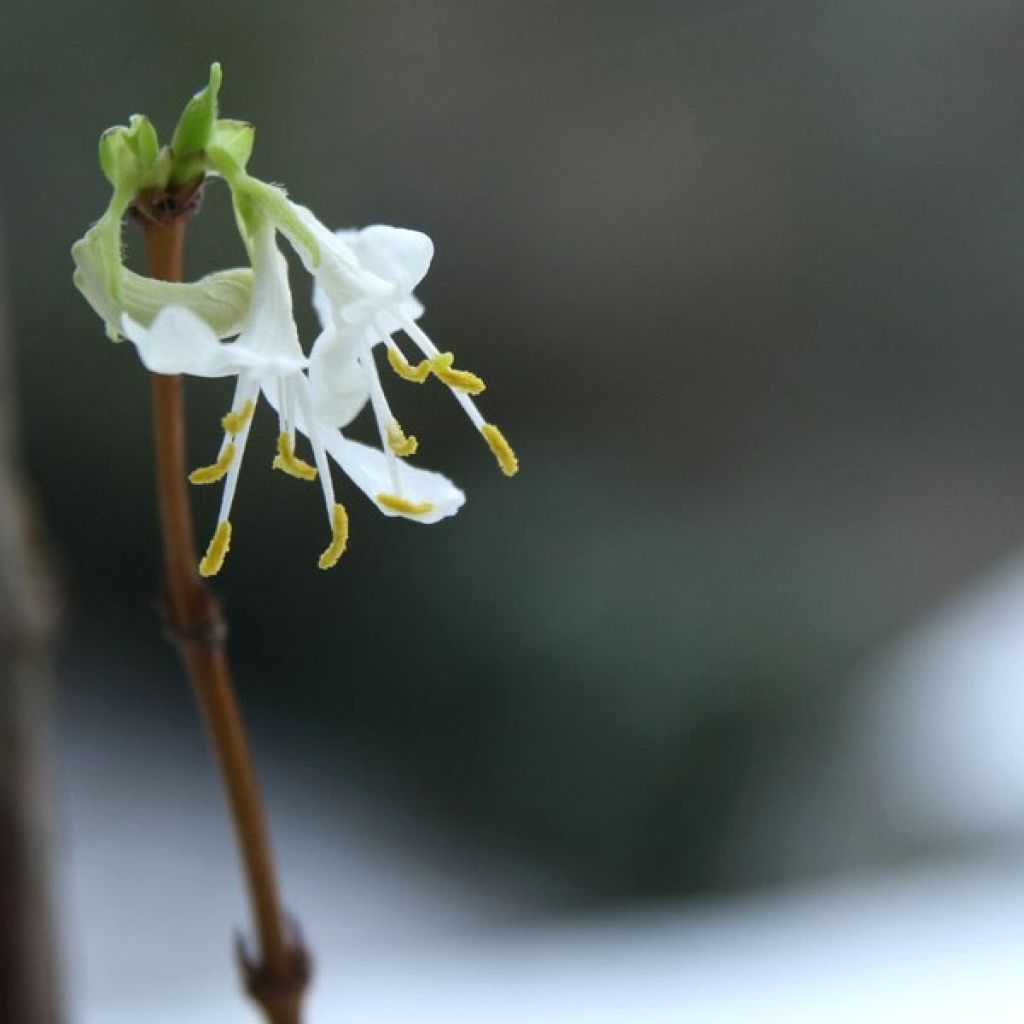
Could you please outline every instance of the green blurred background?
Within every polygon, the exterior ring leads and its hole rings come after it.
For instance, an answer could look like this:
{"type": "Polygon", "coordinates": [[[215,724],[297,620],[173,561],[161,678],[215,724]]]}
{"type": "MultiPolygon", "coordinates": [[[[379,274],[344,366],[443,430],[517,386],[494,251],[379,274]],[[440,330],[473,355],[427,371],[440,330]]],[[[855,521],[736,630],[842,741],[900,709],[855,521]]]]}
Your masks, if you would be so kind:
{"type": "MultiPolygon", "coordinates": [[[[470,498],[459,516],[431,529],[385,519],[342,483],[352,520],[351,548],[334,573],[315,570],[325,531],[317,494],[269,470],[275,427],[263,413],[241,482],[232,555],[216,586],[227,607],[242,700],[249,715],[294,743],[385,767],[429,814],[558,867],[588,901],[744,885],[837,867],[837,858],[766,857],[759,835],[815,827],[805,816],[762,818],[764,780],[813,780],[841,734],[859,665],[901,627],[1019,541],[1022,531],[1024,245],[1022,5],[994,0],[884,0],[793,2],[364,0],[360,2],[31,5],[7,4],[0,44],[0,178],[28,465],[68,591],[64,665],[85,649],[139,651],[139,676],[95,681],[113,723],[152,698],[144,665],[169,663],[153,610],[159,559],[153,502],[147,379],[131,349],[112,346],[71,284],[70,246],[107,202],[94,151],[100,131],[144,111],[164,134],[215,58],[225,66],[222,112],[257,124],[253,169],[338,227],[387,222],[428,231],[438,252],[422,291],[429,333],[490,384],[482,405],[516,445],[523,471],[508,482],[441,389],[388,388],[403,424],[421,439],[421,463],[451,474],[470,498]]],[[[188,242],[191,275],[240,261],[225,194],[214,185],[188,242]]],[[[189,384],[190,448],[195,465],[211,459],[228,394],[222,381],[189,384]]],[[[214,525],[216,494],[194,494],[201,537],[214,525]]]]}

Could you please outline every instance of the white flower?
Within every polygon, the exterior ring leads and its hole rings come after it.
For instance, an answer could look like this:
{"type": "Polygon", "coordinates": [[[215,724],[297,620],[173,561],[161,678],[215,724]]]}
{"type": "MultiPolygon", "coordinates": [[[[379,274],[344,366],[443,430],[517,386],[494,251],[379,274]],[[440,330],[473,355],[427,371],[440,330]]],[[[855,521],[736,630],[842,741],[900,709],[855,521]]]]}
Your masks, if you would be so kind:
{"type": "Polygon", "coordinates": [[[432,375],[446,384],[491,449],[505,475],[514,475],[518,468],[517,458],[499,429],[483,417],[472,398],[485,390],[484,382],[474,373],[454,368],[454,354],[440,351],[416,322],[424,310],[412,292],[428,271],[433,254],[433,243],[423,232],[375,224],[359,231],[328,232],[306,211],[302,211],[305,225],[314,235],[322,253],[320,264],[309,267],[317,282],[313,300],[331,344],[323,358],[323,368],[311,365],[310,376],[316,389],[318,377],[335,361],[347,367],[353,356],[364,373],[383,448],[392,454],[393,475],[395,458],[413,454],[419,448],[416,438],[407,436],[391,411],[380,382],[373,349],[384,344],[391,367],[403,379],[421,384],[432,375]],[[392,336],[399,331],[403,332],[424,357],[414,365],[406,359],[392,336]],[[347,271],[353,265],[359,268],[358,277],[347,271]]]}
{"type": "MultiPolygon", "coordinates": [[[[310,354],[308,372],[316,430],[328,451],[342,469],[385,515],[401,517],[429,525],[456,513],[465,501],[464,493],[442,474],[398,462],[418,450],[417,439],[406,436],[387,407],[372,358],[365,358],[365,336],[361,327],[395,291],[391,282],[376,274],[374,267],[365,266],[343,238],[329,231],[308,209],[286,200],[290,217],[281,219],[276,226],[285,234],[328,300],[330,309],[310,354]],[[342,431],[365,405],[369,396],[380,431],[382,451],[347,439],[342,431]],[[296,234],[293,223],[298,221],[306,235],[296,234]],[[315,254],[309,249],[309,238],[318,246],[315,254]]],[[[418,316],[423,308],[410,294],[408,301],[400,304],[404,314],[418,316]]]]}
{"type": "Polygon", "coordinates": [[[464,499],[453,486],[444,505],[410,493],[406,483],[410,468],[398,462],[418,451],[418,439],[406,434],[389,407],[372,352],[377,343],[387,343],[391,364],[407,379],[421,382],[433,373],[449,385],[509,476],[518,470],[515,455],[497,427],[485,421],[468,395],[480,393],[485,385],[476,375],[454,369],[452,353],[440,353],[415,322],[424,309],[411,292],[427,272],[433,253],[433,242],[421,232],[376,225],[359,232],[331,232],[306,208],[284,199],[285,217],[269,203],[267,207],[317,283],[314,298],[324,328],[311,353],[309,375],[319,419],[342,428],[354,414],[350,398],[356,386],[355,369],[363,374],[387,461],[389,487],[370,496],[384,513],[429,523],[458,509],[464,499]],[[407,364],[390,335],[400,329],[408,332],[427,357],[417,367],[407,364]]]}
{"type": "Polygon", "coordinates": [[[406,435],[391,411],[379,377],[374,350],[384,344],[391,367],[404,379],[421,383],[433,375],[449,387],[508,475],[518,471],[516,457],[498,428],[485,421],[471,398],[485,389],[481,378],[455,367],[452,353],[439,351],[417,323],[424,311],[413,292],[429,268],[434,246],[425,234],[378,225],[358,232],[331,233],[310,211],[290,201],[283,189],[250,176],[245,168],[252,151],[253,126],[217,117],[218,65],[211,67],[210,85],[187,106],[169,146],[162,147],[149,120],[133,116],[129,127],[111,129],[100,140],[100,163],[114,191],[105,213],[73,248],[76,285],[105,323],[111,340],[128,337],[151,373],[237,378],[232,406],[222,420],[224,435],[215,461],[190,473],[193,484],[224,483],[217,527],[198,569],[204,577],[220,571],[232,539],[231,511],[253,418],[261,394],[279,417],[279,433],[273,467],[306,481],[319,478],[333,539],[318,561],[322,569],[336,564],[348,541],[348,514],[334,496],[330,459],[386,514],[430,524],[456,512],[466,500],[461,491],[442,475],[404,462],[419,448],[417,438],[406,435]],[[222,178],[230,189],[236,220],[253,268],[224,271],[190,284],[150,281],[124,267],[121,239],[123,218],[133,203],[143,215],[175,216],[206,179],[222,178]],[[286,262],[277,247],[277,234],[285,235],[316,282],[315,298],[323,328],[307,357],[298,341],[286,262]],[[342,432],[369,400],[381,439],[381,450],[349,440],[342,432]],[[402,331],[421,354],[417,362],[408,362],[392,336],[402,331]],[[308,437],[315,466],[296,455],[296,434],[308,437]],[[176,202],[166,209],[152,198],[166,194],[176,202]]]}
{"type": "Polygon", "coordinates": [[[143,364],[152,372],[210,377],[236,376],[238,380],[230,411],[222,420],[225,434],[216,461],[189,474],[193,484],[209,484],[225,480],[216,531],[198,570],[204,576],[214,575],[222,567],[232,536],[231,512],[247,439],[260,393],[278,414],[280,427],[273,467],[305,481],[319,478],[332,532],[332,541],[318,562],[324,570],[336,564],[347,544],[348,520],[345,507],[336,501],[328,457],[387,515],[401,515],[428,524],[455,513],[465,500],[461,491],[438,473],[404,465],[396,479],[392,455],[347,439],[340,432],[365,405],[369,394],[364,374],[352,359],[347,364],[333,354],[333,330],[323,331],[308,360],[302,352],[293,316],[287,265],[276,244],[274,227],[268,222],[257,226],[251,237],[253,267],[252,300],[238,339],[222,344],[208,324],[185,307],[169,306],[159,312],[148,329],[125,315],[122,326],[125,334],[136,346],[143,364]],[[316,467],[304,462],[295,453],[296,430],[308,436],[316,467]]]}
{"type": "Polygon", "coordinates": [[[280,427],[274,467],[301,479],[312,480],[319,475],[333,540],[319,561],[323,569],[337,563],[347,539],[347,516],[343,507],[336,502],[325,449],[317,431],[305,369],[308,362],[301,349],[293,317],[287,265],[276,244],[274,227],[267,221],[257,221],[250,237],[253,268],[252,296],[248,314],[236,342],[222,344],[208,324],[189,310],[169,305],[156,316],[148,330],[125,315],[122,322],[123,333],[136,345],[142,362],[151,372],[209,377],[238,377],[230,412],[222,418],[224,437],[215,463],[196,470],[189,477],[193,483],[208,484],[225,479],[217,529],[199,568],[203,576],[215,574],[222,566],[231,540],[231,512],[244,452],[259,394],[272,395],[280,427]],[[313,450],[316,469],[295,456],[295,431],[301,415],[313,450]]]}

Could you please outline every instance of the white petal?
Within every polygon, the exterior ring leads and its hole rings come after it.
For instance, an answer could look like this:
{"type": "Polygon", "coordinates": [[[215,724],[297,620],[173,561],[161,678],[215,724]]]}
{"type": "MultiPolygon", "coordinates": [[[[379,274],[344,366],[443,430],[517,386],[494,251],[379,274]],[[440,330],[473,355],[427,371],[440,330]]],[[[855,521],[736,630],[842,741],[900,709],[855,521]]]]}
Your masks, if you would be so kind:
{"type": "MultiPolygon", "coordinates": [[[[377,494],[393,492],[387,456],[380,450],[345,438],[336,430],[324,431],[323,440],[328,451],[342,469],[385,515],[393,517],[403,515],[381,505],[377,500],[377,494]]],[[[430,502],[432,506],[430,511],[421,515],[403,517],[419,523],[431,524],[456,513],[465,501],[465,494],[440,473],[415,467],[403,462],[400,466],[402,497],[415,504],[430,502]]]]}
{"type": "Polygon", "coordinates": [[[293,315],[287,263],[277,247],[274,228],[268,223],[260,225],[253,235],[253,275],[252,296],[249,314],[238,342],[261,360],[273,365],[273,372],[284,372],[289,366],[294,369],[305,364],[293,315]]]}
{"type": "MultiPolygon", "coordinates": [[[[341,232],[333,233],[307,208],[288,199],[288,205],[293,215],[312,236],[320,249],[319,257],[322,264],[326,253],[337,270],[344,269],[354,276],[359,273],[359,261],[341,232]]],[[[320,268],[311,261],[309,252],[290,228],[289,223],[281,222],[277,227],[288,239],[311,275],[315,275],[320,268]]]]}
{"type": "Polygon", "coordinates": [[[397,304],[397,310],[393,313],[387,310],[380,312],[375,319],[378,330],[374,338],[375,343],[383,341],[381,334],[390,336],[403,329],[403,320],[416,321],[422,316],[425,310],[422,304],[414,296],[409,295],[397,304]]]}
{"type": "Polygon", "coordinates": [[[215,333],[203,320],[187,309],[169,305],[158,313],[149,328],[144,327],[126,315],[122,317],[122,333],[135,344],[142,362],[151,372],[165,374],[186,374],[203,377],[217,377],[235,375],[252,361],[248,352],[236,345],[222,344],[215,333]]]}
{"type": "MultiPolygon", "coordinates": [[[[438,472],[418,468],[402,462],[399,470],[403,498],[414,504],[431,503],[431,510],[420,515],[406,516],[382,505],[376,500],[379,494],[393,494],[390,460],[383,451],[345,438],[337,428],[318,420],[316,425],[319,437],[330,456],[335,460],[341,469],[371,500],[381,512],[390,517],[404,517],[423,524],[432,524],[456,513],[465,501],[465,494],[447,478],[438,472]]],[[[268,402],[275,410],[279,408],[280,397],[276,381],[271,380],[264,383],[262,390],[268,402]]],[[[299,409],[296,419],[296,427],[303,433],[307,433],[304,413],[299,409]]]]}
{"type": "Polygon", "coordinates": [[[312,299],[313,305],[319,319],[322,328],[326,329],[333,326],[334,320],[332,313],[330,301],[328,299],[319,279],[314,279],[314,285],[312,299]]]}
{"type": "Polygon", "coordinates": [[[400,329],[400,320],[389,311],[397,309],[406,318],[416,320],[424,313],[423,307],[412,294],[412,290],[426,274],[433,255],[433,245],[429,237],[421,232],[382,225],[374,225],[360,231],[344,229],[334,233],[334,245],[344,257],[344,269],[331,266],[331,245],[324,245],[326,261],[316,272],[313,303],[323,327],[329,327],[338,317],[351,325],[373,319],[389,335],[400,329]],[[354,273],[349,257],[358,259],[358,271],[354,273]]]}
{"type": "Polygon", "coordinates": [[[386,312],[390,308],[398,308],[404,316],[414,320],[422,316],[424,308],[413,296],[402,296],[395,287],[368,273],[361,273],[355,278],[346,278],[339,285],[339,280],[325,271],[318,273],[313,292],[313,305],[323,328],[332,327],[337,319],[345,326],[365,325],[382,319],[386,321],[389,335],[400,329],[400,320],[386,312]]]}
{"type": "Polygon", "coordinates": [[[313,303],[320,317],[322,326],[327,327],[336,319],[344,319],[351,322],[368,319],[379,303],[394,296],[393,286],[370,273],[361,264],[354,251],[341,235],[332,233],[306,208],[289,201],[288,206],[293,215],[317,242],[319,260],[314,264],[311,254],[294,231],[292,224],[283,219],[277,226],[299,255],[308,272],[316,279],[313,303]]]}
{"type": "Polygon", "coordinates": [[[351,232],[339,233],[351,246],[363,267],[384,280],[396,286],[400,293],[410,294],[425,276],[429,268],[434,252],[433,242],[424,232],[385,225],[372,225],[363,229],[353,236],[351,232]]]}
{"type": "Polygon", "coordinates": [[[343,427],[350,423],[366,404],[369,394],[366,378],[356,359],[360,341],[355,332],[339,332],[331,328],[322,332],[314,344],[309,361],[309,380],[313,405],[318,419],[326,424],[337,427],[343,427]]]}

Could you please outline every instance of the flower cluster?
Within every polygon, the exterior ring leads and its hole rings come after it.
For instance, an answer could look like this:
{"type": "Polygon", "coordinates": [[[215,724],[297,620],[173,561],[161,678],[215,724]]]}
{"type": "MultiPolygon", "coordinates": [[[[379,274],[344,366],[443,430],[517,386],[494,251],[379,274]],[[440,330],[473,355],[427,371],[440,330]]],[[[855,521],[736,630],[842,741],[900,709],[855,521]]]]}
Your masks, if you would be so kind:
{"type": "Polygon", "coordinates": [[[441,474],[413,466],[407,460],[418,451],[418,438],[406,433],[392,411],[381,381],[378,352],[402,380],[419,383],[435,378],[452,393],[507,475],[517,472],[517,458],[497,426],[485,420],[473,399],[485,389],[479,376],[455,366],[453,353],[440,351],[418,323],[424,311],[413,292],[428,271],[434,246],[422,232],[376,224],[359,231],[330,232],[309,210],[291,201],[283,190],[252,177],[245,169],[252,143],[251,126],[216,118],[216,97],[221,74],[215,64],[210,83],[187,107],[167,157],[147,136],[152,130],[145,118],[133,118],[131,128],[111,130],[101,143],[101,161],[115,188],[108,213],[73,247],[76,284],[106,323],[109,336],[129,340],[152,373],[236,378],[234,398],[221,423],[223,434],[215,460],[189,474],[192,484],[223,484],[218,524],[198,570],[206,577],[221,570],[232,536],[231,512],[250,429],[261,397],[277,415],[278,435],[273,467],[300,480],[319,481],[332,538],[318,561],[323,570],[336,564],[347,544],[349,516],[334,492],[331,461],[386,515],[431,524],[457,512],[465,495],[441,474]],[[141,184],[157,175],[169,183],[180,166],[227,183],[252,268],[224,271],[190,284],[157,283],[131,273],[121,263],[120,224],[141,184]],[[280,236],[292,247],[315,282],[314,301],[323,328],[307,353],[302,347],[294,318],[287,264],[277,244],[280,236]],[[346,438],[344,430],[368,402],[380,437],[380,449],[346,438]],[[299,436],[308,444],[312,465],[299,455],[299,436]]]}

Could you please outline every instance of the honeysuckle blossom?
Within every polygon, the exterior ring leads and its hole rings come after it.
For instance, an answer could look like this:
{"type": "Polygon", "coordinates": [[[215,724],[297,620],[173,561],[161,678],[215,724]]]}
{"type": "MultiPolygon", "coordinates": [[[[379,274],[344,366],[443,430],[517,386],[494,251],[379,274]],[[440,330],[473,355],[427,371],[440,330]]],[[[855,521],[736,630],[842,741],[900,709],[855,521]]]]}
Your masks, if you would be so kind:
{"type": "Polygon", "coordinates": [[[320,441],[312,411],[308,380],[303,372],[308,363],[300,345],[293,316],[287,264],[277,247],[273,225],[257,218],[250,237],[253,272],[252,296],[248,314],[236,342],[221,343],[207,323],[187,309],[171,305],[159,313],[148,330],[127,316],[122,319],[122,330],[137,348],[142,362],[151,372],[209,377],[237,377],[231,408],[222,420],[224,435],[216,461],[192,472],[189,480],[200,485],[225,480],[216,529],[200,567],[201,575],[212,575],[220,570],[232,538],[231,512],[245,449],[260,392],[272,392],[280,427],[273,467],[300,479],[313,480],[318,473],[332,533],[331,543],[319,558],[322,569],[335,565],[343,551],[347,540],[347,513],[335,498],[324,446],[320,441]],[[296,424],[301,413],[317,467],[305,462],[295,454],[296,424]]]}
{"type": "MultiPolygon", "coordinates": [[[[353,301],[350,281],[344,278],[339,289],[335,267],[329,274],[311,267],[316,283],[313,299],[326,334],[331,336],[330,350],[323,363],[350,360],[353,355],[364,373],[382,445],[392,458],[392,474],[398,475],[396,460],[414,454],[418,448],[417,438],[406,435],[390,407],[381,384],[373,350],[383,344],[392,369],[405,380],[421,384],[433,375],[449,388],[475,428],[482,434],[506,476],[518,470],[518,461],[499,428],[485,420],[472,398],[486,389],[483,381],[475,374],[454,367],[454,354],[440,351],[416,322],[425,310],[412,292],[426,274],[433,256],[433,242],[422,232],[383,225],[331,234],[309,220],[308,210],[303,212],[323,254],[341,253],[338,263],[354,257],[364,276],[369,275],[373,284],[353,301]],[[422,358],[413,365],[404,355],[392,336],[401,330],[420,352],[422,358]]],[[[397,501],[384,501],[392,510],[416,514],[400,494],[397,501]]],[[[318,368],[311,367],[310,375],[315,384],[318,368]]]]}
{"type": "Polygon", "coordinates": [[[161,148],[152,125],[140,115],[101,136],[100,163],[114,190],[107,211],[73,248],[76,285],[105,323],[111,339],[129,338],[152,373],[236,378],[234,398],[222,421],[223,437],[215,461],[190,473],[193,484],[224,483],[217,525],[199,569],[204,576],[219,572],[231,542],[233,501],[254,414],[261,395],[276,413],[280,425],[273,467],[302,480],[318,479],[331,528],[331,542],[318,560],[322,569],[335,565],[347,545],[348,515],[334,493],[331,461],[384,513],[428,525],[457,512],[466,498],[444,475],[409,464],[420,443],[401,428],[384,392],[374,352],[383,345],[390,367],[402,378],[419,384],[434,376],[449,388],[508,476],[518,471],[517,458],[498,428],[483,418],[473,399],[485,389],[481,378],[455,366],[453,353],[440,351],[417,323],[425,310],[413,293],[430,266],[434,245],[424,233],[377,224],[359,231],[332,232],[306,208],[291,201],[283,189],[252,177],[245,169],[254,143],[251,124],[218,118],[219,65],[212,66],[209,86],[192,97],[168,146],[161,148]],[[223,178],[231,192],[238,226],[253,268],[221,271],[188,285],[156,281],[132,273],[122,264],[121,223],[130,208],[154,221],[188,214],[205,178],[223,178]],[[315,281],[314,300],[323,327],[307,356],[299,342],[286,263],[276,242],[283,234],[315,281]],[[380,438],[381,450],[349,439],[343,432],[367,404],[371,406],[380,438]],[[394,338],[401,332],[418,352],[416,360],[407,359],[394,338]],[[297,435],[308,438],[313,465],[296,454],[297,435]]]}
{"type": "MultiPolygon", "coordinates": [[[[315,395],[330,393],[323,381],[333,375],[351,375],[353,360],[363,373],[382,446],[388,460],[391,488],[372,497],[382,512],[424,522],[436,521],[436,502],[410,497],[402,483],[406,472],[398,461],[418,452],[418,438],[406,434],[387,402],[374,356],[375,347],[385,345],[390,366],[404,379],[420,384],[433,375],[449,387],[475,428],[481,433],[506,475],[514,475],[518,468],[517,458],[500,430],[484,418],[470,396],[481,394],[486,385],[477,375],[454,367],[454,354],[440,351],[416,322],[425,309],[412,292],[427,272],[434,253],[432,240],[422,232],[377,224],[361,230],[331,232],[307,209],[287,199],[278,189],[270,196],[266,186],[236,172],[233,184],[242,191],[255,188],[282,234],[286,236],[315,280],[314,301],[324,330],[313,349],[309,374],[315,395]],[[406,360],[392,335],[402,330],[423,355],[415,365],[406,360]]],[[[328,406],[319,403],[320,415],[330,414],[328,406]]]]}
{"type": "Polygon", "coordinates": [[[344,506],[336,500],[328,456],[383,512],[430,524],[456,512],[464,501],[464,494],[441,474],[405,465],[396,471],[392,456],[344,437],[342,431],[367,402],[369,392],[363,372],[353,358],[342,359],[335,351],[333,329],[323,331],[308,359],[302,352],[293,316],[286,262],[276,246],[274,226],[264,222],[252,234],[253,283],[250,309],[237,341],[222,344],[208,324],[189,310],[171,305],[160,312],[148,329],[125,316],[122,331],[135,345],[144,364],[151,372],[209,377],[238,377],[230,411],[222,418],[224,436],[215,462],[191,472],[190,479],[196,485],[225,481],[216,530],[200,566],[201,575],[213,575],[221,569],[232,537],[231,514],[244,453],[256,405],[261,394],[279,417],[279,433],[273,467],[301,480],[319,479],[333,537],[317,564],[326,569],[336,564],[347,544],[348,518],[344,506]],[[296,455],[296,432],[309,438],[315,466],[307,463],[296,455]]]}

